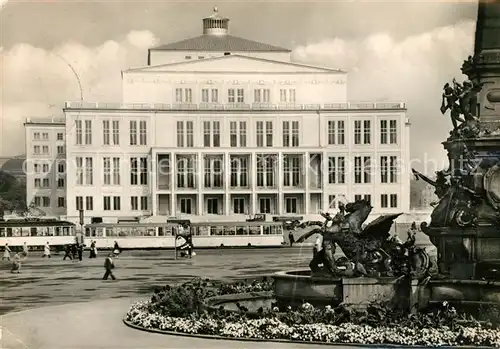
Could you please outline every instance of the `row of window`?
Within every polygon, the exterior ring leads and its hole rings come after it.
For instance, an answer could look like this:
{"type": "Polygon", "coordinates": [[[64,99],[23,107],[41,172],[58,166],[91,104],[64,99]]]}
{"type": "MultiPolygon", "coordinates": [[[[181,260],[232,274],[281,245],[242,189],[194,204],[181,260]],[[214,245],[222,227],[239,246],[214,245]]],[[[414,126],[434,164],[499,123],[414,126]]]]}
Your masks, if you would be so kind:
{"type": "MultiPolygon", "coordinates": [[[[104,196],[102,199],[102,207],[104,211],[118,211],[122,210],[122,198],[119,196],[104,196]]],[[[129,209],[132,211],[147,211],[149,206],[149,201],[148,196],[131,196],[129,202],[130,204],[129,209]]],[[[77,196],[75,202],[76,206],[76,210],[94,211],[94,196],[77,196]]]]}
{"type": "MultiPolygon", "coordinates": [[[[398,194],[380,194],[380,208],[398,208],[398,194]]],[[[334,209],[338,208],[338,203],[343,199],[339,199],[347,197],[344,195],[329,195],[329,208],[334,209]]],[[[371,194],[357,194],[353,196],[355,201],[363,199],[371,203],[371,194]]]]}
{"type": "MultiPolygon", "coordinates": [[[[373,172],[372,158],[368,156],[360,157],[354,157],[354,184],[367,184],[372,182],[373,172]]],[[[398,183],[398,173],[400,169],[397,156],[381,156],[379,166],[381,183],[398,183]]],[[[346,184],[346,158],[343,156],[330,156],[328,164],[328,184],[346,184]]]]}
{"type": "MultiPolygon", "coordinates": [[[[272,135],[277,132],[273,121],[256,121],[255,127],[256,137],[256,147],[272,147],[276,145],[272,135]]],[[[203,121],[203,147],[221,147],[221,121],[203,121]]],[[[230,147],[248,147],[248,121],[230,121],[230,147]]],[[[286,147],[299,147],[299,140],[300,126],[299,121],[283,121],[281,131],[282,137],[281,146],[286,147]]],[[[147,122],[131,120],[129,124],[129,138],[128,145],[137,146],[147,146],[147,122]]],[[[354,145],[367,145],[372,144],[372,120],[354,120],[354,145]]],[[[102,120],[103,145],[120,146],[120,120],[102,120]]],[[[328,145],[346,145],[346,126],[344,120],[328,120],[328,145]]],[[[177,147],[194,147],[194,121],[177,121],[177,147]]],[[[380,120],[380,144],[398,144],[397,120],[380,120]]],[[[76,120],[76,145],[92,145],[92,120],[76,120]]],[[[35,146],[34,153],[39,154],[41,148],[43,154],[48,154],[49,146],[35,146]]],[[[58,146],[58,154],[64,154],[64,147],[58,146]]]]}
{"type": "MultiPolygon", "coordinates": [[[[224,169],[224,161],[222,155],[204,156],[204,186],[208,188],[222,188],[225,176],[224,169]]],[[[188,155],[177,156],[176,169],[177,188],[195,188],[196,178],[196,160],[194,156],[188,155]]],[[[303,162],[302,155],[285,155],[283,157],[283,186],[288,187],[297,187],[301,185],[303,180],[303,162]]],[[[275,157],[257,154],[257,187],[274,187],[277,175],[277,158],[275,157]]],[[[230,176],[231,186],[247,187],[249,180],[249,166],[247,157],[242,156],[230,162],[230,176]]],[[[330,156],[328,160],[328,184],[345,184],[348,170],[345,156],[330,156]]],[[[130,161],[130,185],[148,185],[149,169],[147,157],[132,157],[130,161]]],[[[94,185],[94,159],[90,157],[76,157],[76,185],[94,185]]],[[[399,164],[397,156],[380,156],[380,183],[398,183],[399,164]]],[[[354,184],[365,184],[372,183],[373,172],[372,158],[368,156],[354,158],[354,184]]],[[[103,162],[103,185],[121,185],[121,178],[120,157],[104,157],[103,162]]],[[[159,170],[163,176],[169,176],[173,170],[167,162],[159,170]]]]}
{"type": "MultiPolygon", "coordinates": [[[[33,132],[33,137],[31,138],[35,141],[47,141],[50,139],[49,134],[48,132],[33,132]]],[[[61,132],[56,134],[56,140],[59,141],[64,141],[64,133],[61,132]]]]}
{"type": "MultiPolygon", "coordinates": [[[[49,146],[44,145],[42,146],[38,145],[34,145],[33,148],[33,154],[36,155],[50,155],[49,148],[49,146]]],[[[65,146],[63,145],[60,145],[56,146],[56,154],[59,155],[64,155],[65,153],[65,146]]]]}
{"type": "MultiPolygon", "coordinates": [[[[132,146],[147,146],[147,122],[143,120],[139,121],[131,120],[129,123],[129,140],[128,144],[132,146]]],[[[119,120],[102,120],[103,144],[107,145],[120,146],[120,124],[119,120]]],[[[76,145],[93,145],[92,120],[75,120],[76,132],[76,145]]]]}
{"type": "MultiPolygon", "coordinates": [[[[224,99],[228,103],[244,103],[248,102],[248,95],[244,88],[229,88],[224,99]]],[[[199,102],[204,103],[221,103],[223,99],[220,95],[218,88],[202,88],[200,94],[199,102]]],[[[175,103],[196,103],[198,102],[193,98],[193,88],[175,88],[175,103]]],[[[265,88],[260,88],[258,89],[253,89],[253,103],[272,103],[272,98],[271,89],[265,88]]],[[[279,103],[296,103],[296,89],[280,89],[279,94],[279,103]]]]}

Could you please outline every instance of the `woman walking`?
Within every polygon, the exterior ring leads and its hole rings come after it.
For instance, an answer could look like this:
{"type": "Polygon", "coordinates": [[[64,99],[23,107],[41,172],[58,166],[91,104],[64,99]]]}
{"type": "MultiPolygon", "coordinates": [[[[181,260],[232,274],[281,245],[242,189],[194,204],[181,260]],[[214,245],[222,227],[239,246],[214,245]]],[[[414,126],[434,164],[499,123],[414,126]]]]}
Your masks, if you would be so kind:
{"type": "Polygon", "coordinates": [[[51,258],[51,254],[49,242],[48,241],[44,247],[44,252],[43,257],[51,258]]]}
{"type": "Polygon", "coordinates": [[[22,255],[23,253],[23,258],[26,258],[28,255],[29,249],[27,245],[27,242],[24,242],[23,246],[23,250],[22,255]]]}
{"type": "Polygon", "coordinates": [[[4,249],[4,253],[2,259],[2,260],[7,259],[8,261],[12,260],[10,258],[10,253],[11,251],[8,245],[8,243],[6,243],[4,249]]]}

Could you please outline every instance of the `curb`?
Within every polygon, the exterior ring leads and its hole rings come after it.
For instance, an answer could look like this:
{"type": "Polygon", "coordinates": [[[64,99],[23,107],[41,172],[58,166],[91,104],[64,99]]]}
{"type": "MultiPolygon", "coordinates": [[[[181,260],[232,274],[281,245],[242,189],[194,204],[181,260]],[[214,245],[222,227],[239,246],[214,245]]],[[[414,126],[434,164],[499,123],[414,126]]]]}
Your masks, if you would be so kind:
{"type": "MultiPolygon", "coordinates": [[[[193,334],[150,328],[145,328],[134,324],[127,320],[126,315],[122,319],[123,323],[127,326],[134,329],[151,333],[161,334],[174,336],[213,340],[245,342],[256,342],[260,343],[264,342],[269,343],[299,344],[332,346],[337,347],[342,346],[347,347],[380,348],[378,349],[387,348],[400,348],[423,349],[427,349],[431,347],[427,346],[419,346],[395,344],[362,344],[346,343],[328,342],[308,341],[304,341],[281,339],[267,339],[243,337],[239,338],[233,337],[226,337],[215,335],[193,334]]],[[[435,348],[446,349],[490,349],[495,347],[475,346],[435,346],[435,348]]]]}

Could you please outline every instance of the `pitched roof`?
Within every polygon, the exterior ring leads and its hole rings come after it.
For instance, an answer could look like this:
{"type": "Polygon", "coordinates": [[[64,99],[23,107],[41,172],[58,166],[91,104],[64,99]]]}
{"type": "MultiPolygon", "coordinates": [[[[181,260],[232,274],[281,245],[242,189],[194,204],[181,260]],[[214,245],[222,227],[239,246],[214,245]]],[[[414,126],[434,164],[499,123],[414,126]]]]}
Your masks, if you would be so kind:
{"type": "Polygon", "coordinates": [[[238,37],[229,35],[211,35],[205,34],[200,36],[172,43],[153,48],[150,50],[171,51],[225,51],[223,52],[231,51],[276,52],[291,52],[291,50],[238,37]]]}
{"type": "MultiPolygon", "coordinates": [[[[207,63],[221,61],[229,61],[237,59],[279,65],[284,67],[286,66],[292,68],[301,68],[306,72],[320,72],[341,73],[345,74],[346,72],[340,69],[331,68],[300,63],[295,62],[274,60],[258,57],[235,54],[231,55],[207,58],[203,59],[182,61],[149,66],[132,68],[122,71],[127,73],[132,72],[158,71],[164,68],[166,72],[170,68],[180,67],[185,66],[185,67],[203,65],[202,71],[207,71],[207,63]]],[[[231,72],[239,70],[233,66],[235,65],[228,62],[223,67],[228,67],[231,72]]],[[[190,71],[194,68],[187,69],[184,71],[190,71]]],[[[273,68],[273,72],[276,72],[276,68],[273,68]]]]}

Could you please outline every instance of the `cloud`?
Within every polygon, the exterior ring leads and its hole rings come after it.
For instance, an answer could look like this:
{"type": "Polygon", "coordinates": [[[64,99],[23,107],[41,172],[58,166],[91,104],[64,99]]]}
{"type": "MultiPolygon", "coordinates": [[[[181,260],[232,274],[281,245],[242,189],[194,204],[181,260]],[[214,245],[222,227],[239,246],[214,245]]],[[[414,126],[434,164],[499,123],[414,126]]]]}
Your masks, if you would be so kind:
{"type": "Polygon", "coordinates": [[[9,49],[0,50],[0,82],[0,106],[0,155],[16,155],[24,152],[24,134],[22,122],[28,117],[62,116],[62,107],[66,100],[79,100],[81,95],[87,101],[121,101],[121,70],[134,66],[147,65],[147,48],[158,42],[153,34],[147,31],[131,31],[122,41],[109,40],[96,47],[87,47],[75,42],[68,42],[50,51],[27,44],[18,44],[9,49]]]}
{"type": "MultiPolygon", "coordinates": [[[[464,59],[472,54],[475,22],[464,22],[451,26],[437,28],[431,31],[397,41],[388,33],[376,33],[362,40],[351,41],[338,38],[333,38],[297,47],[293,52],[293,58],[298,61],[344,69],[348,71],[348,96],[350,100],[363,101],[403,101],[407,103],[408,115],[411,119],[411,146],[413,158],[428,159],[446,164],[446,155],[440,143],[446,138],[451,127],[450,117],[441,115],[439,110],[442,85],[453,78],[463,79],[460,68],[464,59]]],[[[433,172],[432,168],[426,169],[416,165],[427,172],[433,172]]]]}

